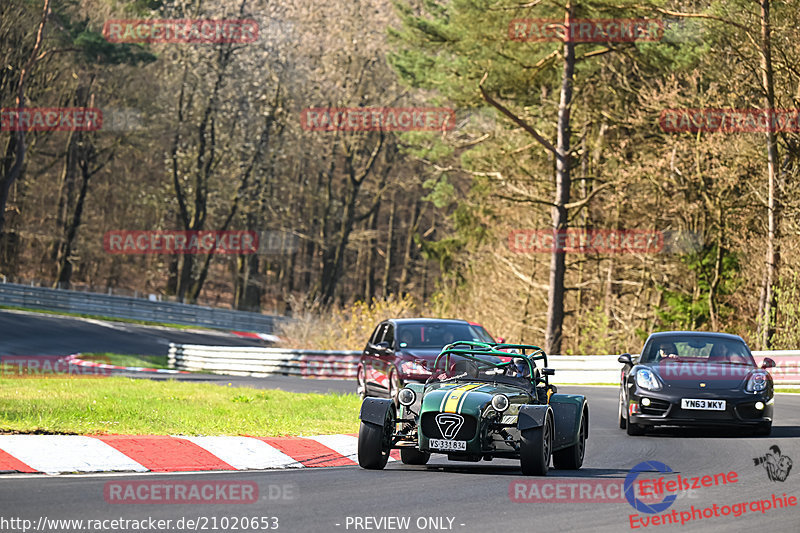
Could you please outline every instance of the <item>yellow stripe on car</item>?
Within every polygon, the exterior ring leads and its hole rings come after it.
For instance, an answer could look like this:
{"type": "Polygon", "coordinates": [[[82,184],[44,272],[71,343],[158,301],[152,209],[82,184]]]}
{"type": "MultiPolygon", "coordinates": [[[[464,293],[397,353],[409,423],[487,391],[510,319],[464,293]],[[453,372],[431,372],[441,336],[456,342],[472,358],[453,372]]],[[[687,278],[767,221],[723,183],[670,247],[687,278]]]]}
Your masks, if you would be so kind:
{"type": "Polygon", "coordinates": [[[468,392],[473,389],[483,386],[483,384],[477,384],[473,383],[455,388],[448,395],[444,402],[444,406],[441,410],[442,412],[451,413],[456,413],[461,399],[468,392]]]}

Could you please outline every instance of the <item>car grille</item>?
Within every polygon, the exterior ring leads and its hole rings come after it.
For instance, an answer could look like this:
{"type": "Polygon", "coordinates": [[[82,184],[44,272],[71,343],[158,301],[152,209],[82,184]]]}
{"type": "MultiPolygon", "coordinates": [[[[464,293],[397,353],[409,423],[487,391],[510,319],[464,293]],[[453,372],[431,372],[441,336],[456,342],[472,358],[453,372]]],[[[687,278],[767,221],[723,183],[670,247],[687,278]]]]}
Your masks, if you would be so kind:
{"type": "MultiPolygon", "coordinates": [[[[431,412],[422,414],[421,427],[422,433],[425,437],[430,438],[441,439],[445,438],[442,434],[436,422],[436,416],[441,413],[431,412]]],[[[455,435],[450,439],[455,440],[472,440],[475,436],[477,429],[477,421],[474,417],[462,414],[464,421],[461,427],[455,435]]]]}
{"type": "Polygon", "coordinates": [[[664,400],[656,399],[651,398],[651,404],[646,407],[641,404],[641,411],[643,414],[660,416],[665,414],[670,407],[670,403],[664,400]]]}

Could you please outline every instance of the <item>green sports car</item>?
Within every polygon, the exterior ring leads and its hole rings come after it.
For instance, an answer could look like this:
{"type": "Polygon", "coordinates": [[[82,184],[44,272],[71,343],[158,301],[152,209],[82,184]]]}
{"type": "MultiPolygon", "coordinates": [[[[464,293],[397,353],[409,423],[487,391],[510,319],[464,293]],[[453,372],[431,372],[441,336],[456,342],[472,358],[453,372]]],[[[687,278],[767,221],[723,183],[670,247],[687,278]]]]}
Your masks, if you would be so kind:
{"type": "Polygon", "coordinates": [[[524,475],[546,475],[552,455],[554,468],[577,469],[582,466],[588,432],[588,403],[583,395],[558,394],[547,378],[556,372],[547,367],[547,356],[541,348],[531,345],[459,342],[446,346],[435,360],[430,378],[424,383],[411,383],[399,391],[397,398],[400,405],[399,414],[391,399],[365,397],[361,407],[358,456],[360,466],[367,469],[383,469],[393,448],[399,449],[402,463],[422,465],[427,463],[432,453],[446,454],[449,460],[468,461],[491,460],[496,457],[519,459],[524,475]],[[542,369],[536,366],[537,361],[542,361],[542,369]]]}

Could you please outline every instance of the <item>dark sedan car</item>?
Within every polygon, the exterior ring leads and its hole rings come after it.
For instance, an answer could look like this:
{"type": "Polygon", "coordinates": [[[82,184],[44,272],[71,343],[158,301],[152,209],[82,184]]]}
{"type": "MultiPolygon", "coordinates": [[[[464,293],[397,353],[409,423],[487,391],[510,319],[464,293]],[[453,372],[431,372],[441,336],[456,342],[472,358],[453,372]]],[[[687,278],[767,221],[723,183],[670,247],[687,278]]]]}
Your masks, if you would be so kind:
{"type": "Polygon", "coordinates": [[[660,332],[649,335],[640,355],[623,354],[618,359],[624,366],[621,372],[619,399],[619,425],[630,435],[643,435],[648,427],[663,425],[678,426],[735,426],[752,428],[757,434],[769,435],[772,427],[774,395],[772,378],[766,369],[775,367],[774,361],[768,358],[758,367],[745,341],[739,336],[720,333],[698,332],[660,332]]]}
{"type": "Polygon", "coordinates": [[[361,397],[372,396],[392,398],[396,401],[397,392],[408,382],[425,382],[430,376],[430,366],[445,346],[456,341],[485,342],[493,343],[494,339],[479,325],[462,320],[414,318],[415,319],[391,319],[380,323],[375,329],[362,353],[357,370],[358,393],[361,397]]]}

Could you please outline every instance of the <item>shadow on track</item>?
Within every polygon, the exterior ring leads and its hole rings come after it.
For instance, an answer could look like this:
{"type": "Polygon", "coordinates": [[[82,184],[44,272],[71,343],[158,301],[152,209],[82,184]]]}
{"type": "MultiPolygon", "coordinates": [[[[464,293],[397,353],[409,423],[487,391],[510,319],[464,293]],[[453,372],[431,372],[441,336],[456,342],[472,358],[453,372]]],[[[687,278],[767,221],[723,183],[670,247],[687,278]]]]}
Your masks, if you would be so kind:
{"type": "Polygon", "coordinates": [[[432,472],[439,471],[454,474],[488,475],[521,477],[527,479],[566,478],[624,478],[630,470],[622,469],[582,468],[578,470],[560,470],[551,468],[546,476],[542,477],[532,476],[523,476],[519,466],[509,465],[492,465],[485,463],[467,463],[463,466],[456,464],[437,464],[420,467],[405,465],[401,468],[388,469],[387,472],[394,471],[405,471],[416,470],[432,472]]]}
{"type": "Polygon", "coordinates": [[[657,437],[666,438],[757,438],[762,439],[791,438],[800,437],[800,426],[773,426],[771,435],[767,436],[757,436],[753,434],[752,430],[745,428],[737,428],[693,427],[689,428],[660,426],[648,429],[646,435],[642,437],[630,437],[634,439],[639,438],[657,437]]]}

